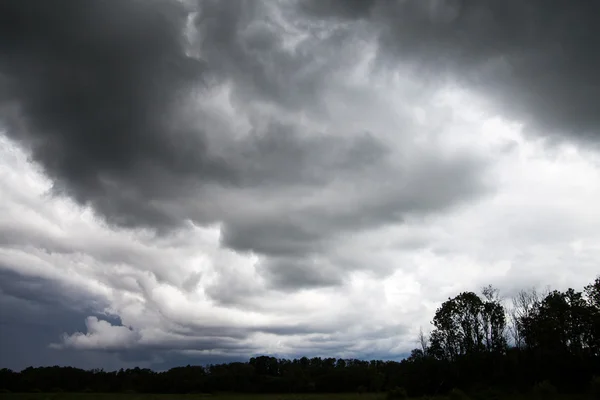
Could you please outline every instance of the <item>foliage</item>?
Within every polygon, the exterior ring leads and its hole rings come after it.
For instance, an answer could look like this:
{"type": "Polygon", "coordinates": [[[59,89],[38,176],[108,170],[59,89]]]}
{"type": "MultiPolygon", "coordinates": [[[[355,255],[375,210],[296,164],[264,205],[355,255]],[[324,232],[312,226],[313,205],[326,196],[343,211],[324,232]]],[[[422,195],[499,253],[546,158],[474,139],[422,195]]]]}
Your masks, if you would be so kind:
{"type": "Polygon", "coordinates": [[[504,333],[506,326],[506,320],[504,308],[498,299],[494,298],[493,289],[489,287],[484,289],[485,300],[481,299],[478,295],[472,292],[464,292],[453,298],[443,303],[441,307],[436,311],[433,322],[435,328],[432,333],[430,351],[436,358],[454,361],[465,355],[487,352],[503,353],[506,347],[506,341],[504,333]]]}

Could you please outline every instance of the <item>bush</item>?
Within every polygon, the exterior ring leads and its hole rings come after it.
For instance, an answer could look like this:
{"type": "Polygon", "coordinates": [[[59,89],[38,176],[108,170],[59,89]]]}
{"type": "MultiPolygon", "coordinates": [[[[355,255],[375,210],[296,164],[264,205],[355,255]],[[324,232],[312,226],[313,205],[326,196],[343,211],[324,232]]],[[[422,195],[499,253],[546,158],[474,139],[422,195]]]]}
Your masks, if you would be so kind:
{"type": "Polygon", "coordinates": [[[360,394],[364,394],[367,390],[368,389],[364,386],[362,385],[357,387],[357,393],[360,394]]]}
{"type": "Polygon", "coordinates": [[[596,376],[594,377],[593,377],[590,383],[590,387],[592,398],[592,399],[596,400],[600,400],[600,376],[596,376]]]}
{"type": "Polygon", "coordinates": [[[542,382],[535,385],[533,390],[535,398],[540,399],[550,399],[555,398],[557,394],[557,390],[555,386],[551,384],[548,380],[542,382]]]}
{"type": "Polygon", "coordinates": [[[390,400],[403,400],[408,398],[407,392],[404,388],[396,387],[387,392],[387,399],[390,400]]]}
{"type": "Polygon", "coordinates": [[[449,396],[450,400],[468,400],[469,398],[469,396],[461,390],[457,388],[455,388],[450,391],[449,396]]]}

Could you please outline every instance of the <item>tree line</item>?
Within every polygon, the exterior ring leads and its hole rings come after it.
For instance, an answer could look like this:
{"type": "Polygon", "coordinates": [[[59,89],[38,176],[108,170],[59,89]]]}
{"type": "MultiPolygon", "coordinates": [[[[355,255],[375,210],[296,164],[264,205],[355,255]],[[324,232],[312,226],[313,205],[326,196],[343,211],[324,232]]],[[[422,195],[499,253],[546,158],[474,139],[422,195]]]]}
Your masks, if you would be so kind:
{"type": "Polygon", "coordinates": [[[444,302],[436,311],[432,321],[433,329],[429,335],[420,334],[417,347],[401,362],[388,361],[305,357],[291,360],[267,356],[253,357],[249,361],[213,365],[176,367],[164,372],[136,368],[109,372],[100,369],[86,370],[69,367],[30,367],[18,372],[7,369],[0,370],[0,390],[16,392],[38,391],[99,392],[184,393],[206,393],[223,391],[259,393],[314,392],[378,392],[401,388],[411,396],[443,394],[457,387],[470,393],[491,390],[508,393],[529,391],[533,386],[542,382],[566,393],[578,393],[586,390],[600,372],[600,277],[580,291],[571,290],[540,293],[535,290],[521,291],[507,305],[492,286],[484,288],[481,293],[464,292],[444,302]]]}

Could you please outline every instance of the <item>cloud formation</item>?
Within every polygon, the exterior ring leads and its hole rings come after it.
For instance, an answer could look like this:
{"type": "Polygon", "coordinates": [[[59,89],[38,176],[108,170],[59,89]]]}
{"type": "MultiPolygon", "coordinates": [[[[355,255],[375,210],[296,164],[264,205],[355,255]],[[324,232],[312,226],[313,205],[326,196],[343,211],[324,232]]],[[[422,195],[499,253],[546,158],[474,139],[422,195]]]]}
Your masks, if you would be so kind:
{"type": "Polygon", "coordinates": [[[523,2],[516,0],[498,2],[493,0],[398,1],[378,0],[356,1],[332,0],[310,0],[300,3],[300,9],[310,15],[328,20],[349,20],[366,22],[372,35],[378,39],[378,58],[389,67],[394,68],[401,64],[408,64],[424,77],[438,84],[440,80],[452,80],[485,94],[497,110],[511,118],[527,124],[538,134],[597,141],[600,118],[594,108],[600,94],[598,89],[600,58],[595,50],[598,44],[598,28],[593,18],[600,10],[600,5],[593,1],[576,2],[565,0],[550,2],[540,0],[523,2]]]}
{"type": "MultiPolygon", "coordinates": [[[[115,6],[99,1],[85,7],[77,2],[64,0],[51,6],[25,2],[6,2],[3,16],[13,22],[3,25],[4,118],[8,136],[27,148],[53,182],[53,190],[91,207],[113,225],[164,230],[180,227],[188,221],[201,225],[222,224],[222,244],[231,248],[264,256],[263,266],[273,284],[289,288],[340,283],[340,271],[314,275],[310,259],[321,259],[330,241],[351,230],[375,228],[413,213],[424,214],[445,209],[484,190],[479,171],[485,163],[467,151],[446,154],[434,141],[421,146],[412,143],[411,132],[422,131],[407,109],[391,110],[366,82],[350,83],[355,52],[333,32],[324,31],[325,39],[305,38],[310,29],[293,28],[299,22],[271,4],[256,2],[227,3],[207,1],[187,11],[185,5],[170,1],[156,1],[146,4],[127,0],[115,6]],[[405,114],[393,126],[380,127],[347,121],[345,117],[358,112],[368,101],[381,103],[381,118],[398,118],[391,113],[405,114]],[[337,43],[343,45],[338,57],[331,58],[327,52],[337,43]],[[221,106],[215,96],[229,95],[229,101],[221,106]],[[341,97],[347,90],[355,91],[349,101],[341,97]],[[291,47],[284,38],[300,41],[291,47]],[[345,109],[329,111],[341,103],[345,109]],[[274,19],[260,22],[259,15],[274,19]]],[[[328,268],[325,261],[315,267],[328,268]]]]}
{"type": "Polygon", "coordinates": [[[600,252],[595,229],[600,218],[595,211],[599,196],[597,154],[564,142],[550,149],[536,140],[549,134],[576,141],[594,139],[599,125],[592,108],[598,93],[592,71],[596,58],[585,50],[592,3],[565,3],[561,14],[552,6],[472,1],[0,1],[0,286],[4,323],[45,350],[41,358],[12,354],[7,364],[52,363],[53,360],[90,365],[124,363],[168,366],[185,361],[242,359],[256,353],[399,358],[412,348],[420,325],[426,327],[438,303],[458,291],[493,283],[509,294],[519,287],[552,283],[578,286],[589,281],[600,252]],[[31,321],[43,321],[53,336],[27,334],[31,321]],[[587,12],[580,31],[563,28],[570,18],[587,12]],[[85,364],[80,355],[92,352],[100,357],[85,364]],[[28,310],[21,318],[13,310],[28,310]]]}

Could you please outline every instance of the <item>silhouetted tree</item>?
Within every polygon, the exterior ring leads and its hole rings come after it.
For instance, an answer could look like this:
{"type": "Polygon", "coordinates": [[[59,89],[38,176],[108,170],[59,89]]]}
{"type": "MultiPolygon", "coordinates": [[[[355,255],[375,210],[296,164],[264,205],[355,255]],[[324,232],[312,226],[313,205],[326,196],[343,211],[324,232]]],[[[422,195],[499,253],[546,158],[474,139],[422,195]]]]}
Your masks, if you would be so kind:
{"type": "Polygon", "coordinates": [[[509,311],[504,308],[496,290],[490,286],[483,289],[481,297],[473,292],[464,292],[446,301],[437,309],[433,319],[433,329],[428,339],[421,330],[418,337],[418,346],[401,362],[390,361],[323,358],[282,359],[270,356],[256,356],[247,361],[203,366],[181,366],[159,373],[148,369],[134,368],[108,372],[100,369],[86,371],[69,367],[30,367],[18,372],[0,369],[0,392],[127,392],[150,393],[193,393],[223,391],[257,393],[312,392],[388,392],[392,396],[416,396],[449,393],[466,399],[464,392],[489,393],[495,392],[532,391],[541,396],[552,395],[557,391],[579,393],[598,393],[598,378],[592,378],[600,375],[600,277],[579,292],[571,289],[540,294],[534,290],[518,292],[509,311]],[[511,342],[506,343],[507,315],[510,320],[511,342]]]}

